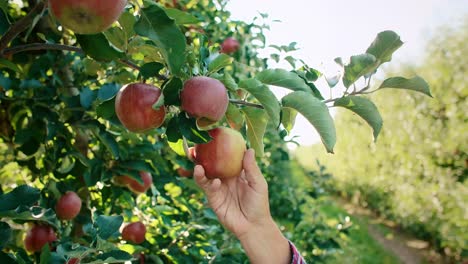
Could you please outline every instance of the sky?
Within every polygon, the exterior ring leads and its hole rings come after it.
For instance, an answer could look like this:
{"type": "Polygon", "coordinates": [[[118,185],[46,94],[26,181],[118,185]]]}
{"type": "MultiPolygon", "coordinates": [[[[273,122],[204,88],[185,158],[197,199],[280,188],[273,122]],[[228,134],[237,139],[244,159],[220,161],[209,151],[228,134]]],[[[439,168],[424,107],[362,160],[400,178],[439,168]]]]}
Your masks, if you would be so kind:
{"type": "MultiPolygon", "coordinates": [[[[425,44],[440,26],[461,24],[462,17],[468,14],[468,0],[394,0],[390,1],[376,0],[328,0],[324,1],[312,0],[290,0],[286,1],[250,0],[231,0],[226,8],[232,12],[232,18],[249,22],[260,13],[265,13],[269,15],[271,30],[266,32],[267,44],[286,45],[294,41],[298,43],[299,51],[292,53],[294,57],[303,59],[308,65],[322,71],[327,74],[332,74],[338,70],[337,65],[332,60],[337,57],[348,58],[352,55],[363,53],[379,32],[386,30],[392,30],[399,34],[404,44],[393,56],[392,64],[397,64],[401,62],[418,62],[424,54],[425,44]]],[[[290,135],[301,145],[310,145],[320,141],[319,137],[312,126],[300,115],[296,120],[296,124],[290,135]]],[[[320,90],[325,86],[326,90],[321,92],[328,95],[328,88],[323,80],[319,80],[317,84],[320,90]]],[[[273,64],[269,67],[280,67],[290,70],[287,63],[273,64]]],[[[282,89],[275,89],[275,93],[280,97],[287,92],[282,89]]]]}

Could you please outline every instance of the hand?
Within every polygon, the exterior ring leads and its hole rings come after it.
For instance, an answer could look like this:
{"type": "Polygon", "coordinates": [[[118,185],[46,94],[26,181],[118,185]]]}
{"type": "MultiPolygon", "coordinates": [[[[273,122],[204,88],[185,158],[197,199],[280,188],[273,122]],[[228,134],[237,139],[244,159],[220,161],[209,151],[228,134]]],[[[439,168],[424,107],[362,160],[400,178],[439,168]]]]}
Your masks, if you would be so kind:
{"type": "Polygon", "coordinates": [[[208,179],[205,175],[203,167],[199,165],[195,166],[194,173],[194,178],[197,183],[204,191],[207,197],[209,205],[214,211],[222,225],[233,233],[241,242],[252,263],[288,263],[290,258],[289,245],[288,241],[284,237],[274,222],[270,214],[267,183],[256,163],[253,149],[248,149],[245,154],[243,161],[243,171],[239,177],[222,180],[217,178],[213,179],[208,179]]]}

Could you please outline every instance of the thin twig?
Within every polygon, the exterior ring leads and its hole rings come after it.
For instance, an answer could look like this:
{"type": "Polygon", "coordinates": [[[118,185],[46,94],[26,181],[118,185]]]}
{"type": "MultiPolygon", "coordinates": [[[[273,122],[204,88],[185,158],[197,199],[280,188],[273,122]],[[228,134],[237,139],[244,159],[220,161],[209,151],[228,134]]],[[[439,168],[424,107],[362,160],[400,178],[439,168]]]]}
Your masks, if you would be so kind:
{"type": "Polygon", "coordinates": [[[14,24],[13,24],[0,40],[0,54],[5,54],[3,52],[10,42],[14,39],[21,33],[27,29],[28,27],[32,25],[34,20],[37,15],[42,13],[45,9],[47,5],[48,1],[40,1],[37,5],[33,7],[31,11],[24,17],[20,19],[14,24]]]}
{"type": "Polygon", "coordinates": [[[26,51],[49,50],[63,50],[76,52],[83,53],[83,50],[77,47],[59,44],[39,43],[30,43],[32,44],[27,44],[13,47],[5,49],[2,53],[4,55],[9,55],[18,53],[26,51]]]}
{"type": "Polygon", "coordinates": [[[257,108],[261,109],[265,109],[264,108],[262,105],[248,102],[246,101],[234,99],[229,99],[229,102],[240,105],[243,105],[257,108]]]}
{"type": "Polygon", "coordinates": [[[367,84],[365,87],[357,91],[356,90],[354,87],[355,92],[354,90],[352,93],[346,94],[346,92],[344,93],[342,97],[330,99],[322,101],[324,104],[336,101],[341,98],[346,97],[344,96],[349,96],[361,94],[370,94],[377,90],[375,90],[367,92],[366,91],[370,88],[370,84],[372,76],[373,75],[371,75],[367,84]]]}

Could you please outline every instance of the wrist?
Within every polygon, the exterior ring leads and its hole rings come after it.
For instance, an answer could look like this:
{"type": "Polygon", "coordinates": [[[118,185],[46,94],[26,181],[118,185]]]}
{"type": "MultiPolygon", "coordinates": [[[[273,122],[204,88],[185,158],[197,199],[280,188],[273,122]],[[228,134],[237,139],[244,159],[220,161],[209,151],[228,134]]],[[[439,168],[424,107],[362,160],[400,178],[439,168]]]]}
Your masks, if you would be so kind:
{"type": "Polygon", "coordinates": [[[274,221],[270,218],[251,227],[248,232],[239,237],[239,239],[251,263],[272,263],[285,264],[290,263],[291,257],[290,249],[288,240],[284,236],[274,221]]]}

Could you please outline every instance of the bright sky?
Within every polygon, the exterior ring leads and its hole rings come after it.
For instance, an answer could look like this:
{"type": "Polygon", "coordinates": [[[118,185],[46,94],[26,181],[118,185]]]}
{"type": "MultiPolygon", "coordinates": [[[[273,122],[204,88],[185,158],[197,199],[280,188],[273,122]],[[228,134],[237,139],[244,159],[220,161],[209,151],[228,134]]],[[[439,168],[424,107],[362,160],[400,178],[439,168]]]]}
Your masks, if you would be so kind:
{"type": "MultiPolygon", "coordinates": [[[[331,73],[336,70],[333,59],[339,56],[346,60],[352,55],[363,53],[378,33],[384,30],[392,30],[399,34],[405,44],[394,55],[392,62],[417,61],[423,53],[426,42],[437,28],[442,25],[460,24],[463,15],[468,15],[468,2],[464,0],[395,0],[391,1],[375,0],[328,0],[324,1],[312,0],[297,0],[279,1],[257,0],[231,0],[228,6],[234,19],[250,21],[260,12],[269,14],[269,20],[280,20],[281,22],[270,22],[271,30],[266,32],[267,44],[286,45],[294,41],[298,42],[299,51],[292,53],[294,57],[303,59],[309,65],[320,70],[331,73]]],[[[295,139],[302,145],[308,145],[318,142],[319,138],[314,128],[300,115],[290,136],[299,136],[295,139]]],[[[327,88],[321,92],[328,96],[328,88],[324,82],[318,82],[319,88],[327,88]]],[[[270,65],[270,67],[280,67],[288,69],[288,63],[278,65],[270,65]]]]}

